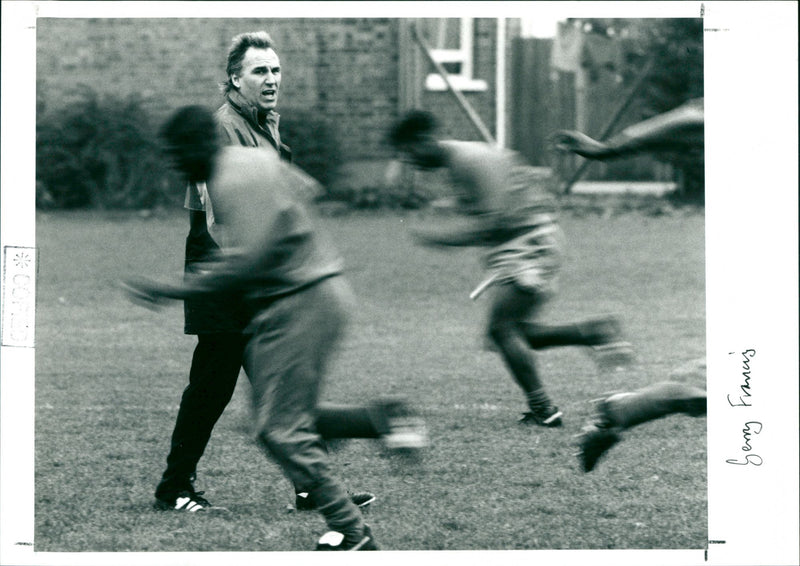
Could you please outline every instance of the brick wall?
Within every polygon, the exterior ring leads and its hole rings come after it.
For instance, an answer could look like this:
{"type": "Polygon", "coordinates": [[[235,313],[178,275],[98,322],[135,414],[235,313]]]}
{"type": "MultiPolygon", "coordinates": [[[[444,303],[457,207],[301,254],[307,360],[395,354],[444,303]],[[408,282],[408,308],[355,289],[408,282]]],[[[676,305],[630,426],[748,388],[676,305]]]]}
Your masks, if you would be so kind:
{"type": "MultiPolygon", "coordinates": [[[[394,18],[349,18],[345,19],[279,18],[274,19],[192,18],[79,19],[41,18],[37,21],[37,101],[53,109],[67,103],[72,92],[84,83],[100,94],[111,93],[121,96],[136,94],[144,98],[146,107],[159,121],[180,105],[199,104],[215,108],[223,102],[218,85],[225,80],[226,54],[232,37],[244,31],[265,30],[272,35],[281,60],[283,77],[279,110],[284,118],[310,112],[324,120],[334,137],[342,163],[349,164],[343,182],[359,185],[374,185],[381,169],[378,163],[387,161],[392,155],[384,140],[387,129],[402,111],[401,87],[407,91],[409,85],[400,85],[400,48],[417,57],[422,68],[415,74],[423,80],[431,70],[414,45],[400,40],[401,20],[394,18]]],[[[495,63],[496,19],[475,19],[474,58],[474,78],[484,79],[490,87],[486,91],[464,93],[491,132],[495,131],[495,63]]],[[[479,139],[478,134],[449,92],[426,92],[422,84],[410,86],[420,92],[419,105],[436,113],[446,134],[459,139],[479,139]]],[[[285,140],[296,147],[297,141],[285,140]]]]}
{"type": "Polygon", "coordinates": [[[226,53],[232,37],[241,32],[264,29],[272,35],[281,59],[283,78],[279,108],[282,115],[289,117],[293,109],[314,110],[335,126],[343,159],[365,159],[381,152],[380,137],[398,113],[396,19],[66,19],[42,18],[37,21],[37,97],[39,102],[55,108],[68,101],[70,94],[83,83],[99,93],[140,94],[146,101],[146,105],[159,119],[183,104],[201,104],[216,108],[223,100],[217,84],[225,80],[226,53]]]}

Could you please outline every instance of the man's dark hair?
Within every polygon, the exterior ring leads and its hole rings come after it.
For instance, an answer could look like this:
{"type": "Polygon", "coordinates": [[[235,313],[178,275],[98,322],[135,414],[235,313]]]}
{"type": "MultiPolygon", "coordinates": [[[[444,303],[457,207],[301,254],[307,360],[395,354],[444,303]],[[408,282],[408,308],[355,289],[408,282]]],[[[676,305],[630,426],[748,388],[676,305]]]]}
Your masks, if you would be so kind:
{"type": "Polygon", "coordinates": [[[240,74],[242,70],[242,64],[246,51],[250,48],[268,49],[270,48],[275,49],[273,40],[269,34],[265,31],[256,31],[243,33],[238,35],[233,38],[228,51],[226,71],[227,75],[226,81],[221,84],[221,88],[226,94],[236,88],[231,81],[231,76],[235,74],[240,74]]]}
{"type": "Polygon", "coordinates": [[[433,115],[426,111],[418,110],[414,110],[409,112],[392,127],[389,133],[388,138],[390,144],[396,147],[406,144],[413,143],[417,141],[424,136],[432,134],[437,128],[437,123],[433,115]]]}
{"type": "Polygon", "coordinates": [[[160,129],[160,136],[164,142],[167,153],[174,159],[176,168],[187,175],[191,181],[208,180],[212,169],[213,159],[219,148],[216,122],[210,110],[200,106],[186,106],[176,110],[160,129]]]}

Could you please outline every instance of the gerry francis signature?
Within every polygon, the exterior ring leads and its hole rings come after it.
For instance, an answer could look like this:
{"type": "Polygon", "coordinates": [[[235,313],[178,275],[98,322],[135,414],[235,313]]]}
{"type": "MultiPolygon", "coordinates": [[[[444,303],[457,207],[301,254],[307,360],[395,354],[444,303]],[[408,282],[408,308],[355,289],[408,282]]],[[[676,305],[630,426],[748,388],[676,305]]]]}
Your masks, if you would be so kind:
{"type": "MultiPolygon", "coordinates": [[[[747,349],[741,353],[741,374],[743,379],[738,387],[739,392],[727,395],[727,401],[732,408],[749,408],[753,406],[751,388],[751,380],[752,376],[751,362],[756,354],[755,349],[747,349]]],[[[763,458],[753,452],[754,436],[761,434],[764,425],[758,421],[746,421],[742,430],[742,444],[740,450],[743,454],[738,457],[727,459],[725,463],[742,466],[747,465],[762,466],[763,458]]],[[[736,353],[731,351],[731,355],[736,353]]]]}

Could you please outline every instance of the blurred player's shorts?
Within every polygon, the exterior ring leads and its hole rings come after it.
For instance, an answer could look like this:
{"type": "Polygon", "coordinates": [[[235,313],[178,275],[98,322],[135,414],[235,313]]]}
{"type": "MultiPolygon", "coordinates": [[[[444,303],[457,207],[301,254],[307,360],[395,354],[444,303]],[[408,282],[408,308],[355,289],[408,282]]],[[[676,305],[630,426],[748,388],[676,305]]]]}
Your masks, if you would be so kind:
{"type": "Polygon", "coordinates": [[[545,222],[522,234],[491,249],[486,256],[486,266],[495,277],[495,283],[500,284],[512,283],[524,291],[537,294],[550,294],[556,292],[558,276],[563,260],[562,243],[563,237],[556,222],[545,222]]]}

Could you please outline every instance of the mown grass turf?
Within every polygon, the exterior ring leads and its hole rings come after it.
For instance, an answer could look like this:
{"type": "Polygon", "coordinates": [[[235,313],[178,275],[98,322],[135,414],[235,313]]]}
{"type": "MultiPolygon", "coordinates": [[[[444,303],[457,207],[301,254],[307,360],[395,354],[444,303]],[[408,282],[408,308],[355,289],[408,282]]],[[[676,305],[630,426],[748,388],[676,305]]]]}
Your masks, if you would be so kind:
{"type": "MultiPolygon", "coordinates": [[[[568,321],[607,312],[619,313],[639,356],[633,368],[600,374],[584,351],[574,347],[543,352],[537,359],[550,393],[566,416],[563,430],[528,429],[516,423],[525,405],[497,355],[483,348],[482,328],[486,299],[470,301],[467,294],[483,278],[475,250],[448,252],[417,248],[408,235],[408,227],[449,218],[391,215],[354,215],[320,220],[346,259],[358,303],[346,340],[328,378],[324,398],[338,402],[360,402],[380,395],[407,395],[427,418],[432,444],[421,466],[406,468],[382,454],[378,442],[352,441],[332,454],[333,467],[350,488],[378,493],[368,517],[382,549],[495,549],[703,548],[707,539],[705,420],[674,416],[632,430],[591,475],[579,473],[571,439],[591,413],[590,400],[607,391],[633,388],[666,378],[670,369],[705,353],[703,215],[693,212],[657,217],[633,212],[608,218],[564,216],[569,256],[561,280],[561,292],[544,313],[546,321],[568,321]]],[[[180,272],[187,219],[179,212],[149,218],[119,214],[59,213],[38,216],[37,234],[40,262],[37,306],[35,544],[36,551],[277,551],[310,549],[325,527],[318,514],[286,512],[293,499],[290,485],[252,443],[247,380],[242,376],[233,400],[219,422],[200,466],[197,485],[212,502],[232,510],[227,516],[191,516],[152,511],[152,493],[162,471],[181,391],[185,387],[194,338],[183,335],[180,304],[156,313],[129,304],[114,284],[122,276],[139,273],[163,278],[180,272]]]]}

